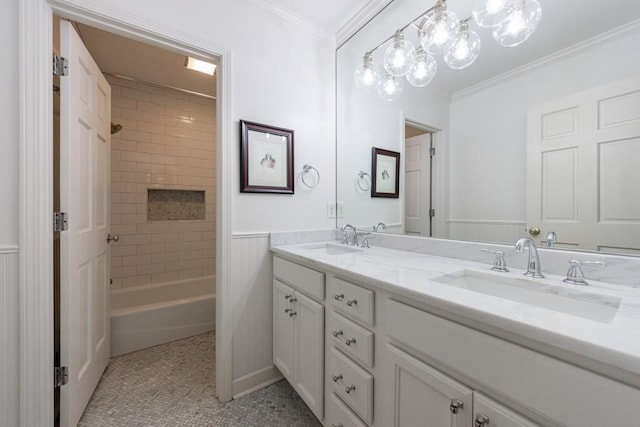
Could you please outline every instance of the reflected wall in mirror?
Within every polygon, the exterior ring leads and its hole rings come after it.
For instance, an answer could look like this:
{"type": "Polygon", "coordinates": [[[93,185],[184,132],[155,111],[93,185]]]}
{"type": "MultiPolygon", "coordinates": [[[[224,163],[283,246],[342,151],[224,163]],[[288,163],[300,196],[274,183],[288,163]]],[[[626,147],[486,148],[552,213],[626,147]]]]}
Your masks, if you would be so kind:
{"type": "MultiPolygon", "coordinates": [[[[532,37],[517,48],[498,47],[489,30],[472,25],[483,41],[478,59],[465,70],[451,70],[437,54],[437,74],[428,86],[419,88],[406,84],[400,97],[390,102],[356,87],[354,74],[367,52],[425,11],[430,5],[418,0],[395,0],[337,50],[337,202],[342,204],[344,216],[337,221],[338,228],[347,223],[366,229],[381,221],[388,225],[387,232],[427,235],[443,238],[511,244],[537,227],[541,233],[531,236],[545,246],[549,232],[557,232],[556,247],[640,254],[640,185],[629,185],[640,180],[640,147],[640,88],[633,88],[634,77],[640,76],[640,8],[629,0],[542,2],[542,19],[532,37]],[[564,231],[586,214],[575,199],[555,211],[528,208],[527,190],[535,187],[540,201],[558,186],[544,185],[544,174],[538,184],[527,182],[533,159],[527,148],[541,124],[528,124],[528,114],[607,87],[616,82],[630,83],[627,92],[595,99],[591,107],[568,114],[548,115],[548,135],[556,124],[560,132],[574,133],[573,156],[595,156],[596,165],[593,176],[577,167],[569,155],[553,157],[554,144],[537,153],[538,160],[544,157],[548,170],[555,163],[555,179],[561,179],[562,191],[555,191],[555,198],[566,201],[588,187],[596,195],[587,214],[595,226],[573,230],[570,238],[564,231]],[[360,171],[369,171],[370,153],[373,146],[401,153],[400,195],[398,199],[373,198],[357,186],[360,171]],[[579,145],[593,134],[580,128],[584,122],[591,128],[602,128],[605,115],[611,128],[586,155],[579,145]],[[597,240],[611,233],[636,237],[622,246],[597,240]],[[429,141],[417,149],[408,130],[419,128],[429,141]],[[429,178],[406,178],[419,160],[429,178]],[[614,231],[598,231],[596,225],[606,222],[616,226],[614,231]],[[600,108],[615,97],[619,102],[606,112],[600,108]],[[418,227],[406,218],[410,216],[418,217],[418,227]],[[602,203],[617,202],[613,208],[602,203]],[[605,183],[608,193],[600,194],[605,183]],[[613,130],[624,126],[624,133],[613,130]]],[[[447,7],[461,17],[470,15],[473,0],[448,0],[447,7]]],[[[374,62],[381,63],[385,45],[373,53],[374,62]]],[[[417,41],[408,28],[406,38],[417,41]]]]}

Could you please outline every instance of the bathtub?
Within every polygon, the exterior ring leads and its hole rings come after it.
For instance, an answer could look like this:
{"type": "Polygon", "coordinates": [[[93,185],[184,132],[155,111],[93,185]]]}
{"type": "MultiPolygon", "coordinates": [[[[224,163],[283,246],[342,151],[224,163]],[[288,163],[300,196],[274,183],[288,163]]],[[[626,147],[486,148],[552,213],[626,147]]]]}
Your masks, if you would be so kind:
{"type": "Polygon", "coordinates": [[[111,291],[111,357],[214,330],[215,326],[215,275],[198,278],[115,290],[111,291]]]}

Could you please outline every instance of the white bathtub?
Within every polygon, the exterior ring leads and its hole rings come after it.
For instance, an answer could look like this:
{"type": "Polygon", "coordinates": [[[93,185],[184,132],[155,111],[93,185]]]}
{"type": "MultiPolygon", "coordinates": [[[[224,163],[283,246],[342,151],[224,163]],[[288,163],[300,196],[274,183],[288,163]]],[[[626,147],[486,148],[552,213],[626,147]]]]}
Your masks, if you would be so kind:
{"type": "Polygon", "coordinates": [[[210,331],[215,328],[215,276],[204,277],[116,290],[111,291],[111,357],[150,347],[210,331]]]}

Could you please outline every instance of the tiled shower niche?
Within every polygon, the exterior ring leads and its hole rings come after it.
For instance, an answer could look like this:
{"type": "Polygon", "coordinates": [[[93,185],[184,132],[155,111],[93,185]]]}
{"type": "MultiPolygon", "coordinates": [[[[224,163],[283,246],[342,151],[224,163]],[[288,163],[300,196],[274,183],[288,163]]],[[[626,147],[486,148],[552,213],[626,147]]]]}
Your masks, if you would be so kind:
{"type": "Polygon", "coordinates": [[[205,220],[205,191],[187,190],[148,189],[147,200],[147,215],[149,221],[167,221],[190,220],[205,220]]]}

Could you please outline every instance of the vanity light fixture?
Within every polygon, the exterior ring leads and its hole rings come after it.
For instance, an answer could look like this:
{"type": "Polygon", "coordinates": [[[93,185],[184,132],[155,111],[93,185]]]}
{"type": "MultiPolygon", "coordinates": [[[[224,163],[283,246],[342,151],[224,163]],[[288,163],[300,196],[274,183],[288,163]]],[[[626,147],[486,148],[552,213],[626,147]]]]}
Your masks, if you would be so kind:
{"type": "Polygon", "coordinates": [[[437,68],[437,63],[431,54],[443,54],[444,61],[451,69],[463,69],[472,64],[478,57],[481,45],[480,37],[476,32],[469,29],[470,23],[474,22],[481,27],[492,28],[492,35],[501,46],[510,47],[519,45],[528,39],[536,29],[542,14],[540,3],[536,0],[475,0],[471,15],[462,21],[452,12],[447,11],[446,0],[437,0],[436,4],[395,32],[393,36],[387,38],[364,55],[363,62],[356,71],[356,86],[369,93],[376,86],[379,97],[390,102],[398,97],[402,91],[402,76],[412,85],[418,87],[426,86],[434,78],[437,68]],[[394,42],[386,49],[383,59],[386,75],[382,78],[373,59],[373,53],[390,41],[394,42]],[[411,26],[416,29],[420,45],[417,50],[410,41],[405,39],[404,31],[411,26]]]}
{"type": "Polygon", "coordinates": [[[216,65],[212,63],[207,62],[190,57],[187,56],[184,63],[185,67],[191,70],[197,71],[202,73],[207,74],[212,76],[215,73],[216,65]]]}

